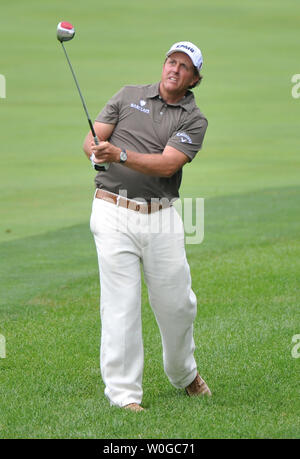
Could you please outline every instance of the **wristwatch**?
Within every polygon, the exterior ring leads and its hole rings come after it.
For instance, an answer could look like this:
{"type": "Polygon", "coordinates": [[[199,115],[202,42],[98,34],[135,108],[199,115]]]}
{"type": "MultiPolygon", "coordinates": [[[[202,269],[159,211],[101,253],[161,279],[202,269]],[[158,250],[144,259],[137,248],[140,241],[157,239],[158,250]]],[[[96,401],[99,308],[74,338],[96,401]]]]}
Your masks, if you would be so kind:
{"type": "Polygon", "coordinates": [[[121,153],[120,154],[120,163],[125,163],[127,159],[127,153],[125,149],[122,149],[121,153]]]}

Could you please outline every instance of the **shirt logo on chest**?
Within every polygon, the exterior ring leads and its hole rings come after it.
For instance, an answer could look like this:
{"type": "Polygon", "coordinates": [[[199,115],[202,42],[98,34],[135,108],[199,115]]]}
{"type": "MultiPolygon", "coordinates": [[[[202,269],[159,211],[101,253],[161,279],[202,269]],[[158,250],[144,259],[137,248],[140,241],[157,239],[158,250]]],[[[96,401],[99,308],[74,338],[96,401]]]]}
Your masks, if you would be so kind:
{"type": "Polygon", "coordinates": [[[149,112],[151,111],[147,108],[145,108],[146,102],[146,101],[142,99],[139,101],[139,105],[134,103],[131,103],[131,108],[133,108],[147,114],[151,113],[149,112]]]}

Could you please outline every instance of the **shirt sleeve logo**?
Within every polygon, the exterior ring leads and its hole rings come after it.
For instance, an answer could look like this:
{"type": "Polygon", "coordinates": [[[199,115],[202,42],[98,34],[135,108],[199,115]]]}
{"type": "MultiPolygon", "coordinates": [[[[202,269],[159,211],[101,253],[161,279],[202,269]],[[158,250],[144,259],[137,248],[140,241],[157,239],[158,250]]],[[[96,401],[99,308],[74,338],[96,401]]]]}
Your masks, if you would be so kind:
{"type": "Polygon", "coordinates": [[[179,132],[175,135],[178,137],[179,137],[181,142],[184,143],[189,142],[187,143],[192,144],[192,140],[189,135],[188,135],[184,132],[179,132]]]}

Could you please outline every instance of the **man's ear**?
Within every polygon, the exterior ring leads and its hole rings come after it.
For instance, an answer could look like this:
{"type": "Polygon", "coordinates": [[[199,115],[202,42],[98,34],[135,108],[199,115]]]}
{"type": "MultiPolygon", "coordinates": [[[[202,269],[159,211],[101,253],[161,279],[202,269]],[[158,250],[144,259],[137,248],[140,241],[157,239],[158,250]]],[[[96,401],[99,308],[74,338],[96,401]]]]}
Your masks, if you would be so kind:
{"type": "Polygon", "coordinates": [[[196,76],[198,77],[195,77],[193,81],[189,87],[189,89],[192,89],[197,85],[201,78],[199,77],[201,76],[196,76]]]}

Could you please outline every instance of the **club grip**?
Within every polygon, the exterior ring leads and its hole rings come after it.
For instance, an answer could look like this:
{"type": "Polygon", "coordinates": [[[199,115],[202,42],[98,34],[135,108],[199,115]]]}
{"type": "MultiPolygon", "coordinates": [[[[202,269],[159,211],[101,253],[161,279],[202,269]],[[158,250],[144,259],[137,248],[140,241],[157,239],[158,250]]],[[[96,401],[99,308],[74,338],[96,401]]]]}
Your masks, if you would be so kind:
{"type": "MultiPolygon", "coordinates": [[[[100,165],[97,166],[102,168],[99,170],[108,170],[109,166],[109,163],[104,163],[100,165]]],[[[96,134],[94,137],[94,141],[96,145],[99,145],[99,140],[96,134]]]]}

